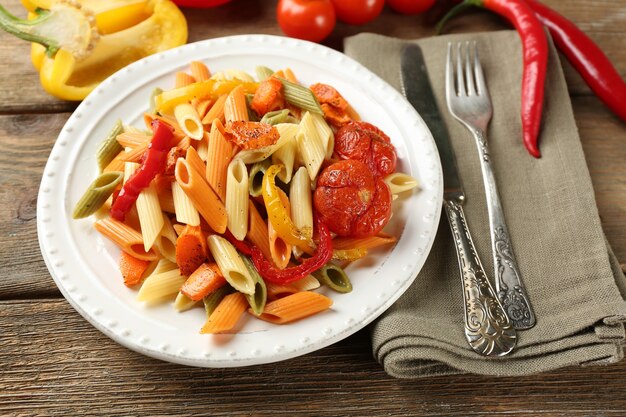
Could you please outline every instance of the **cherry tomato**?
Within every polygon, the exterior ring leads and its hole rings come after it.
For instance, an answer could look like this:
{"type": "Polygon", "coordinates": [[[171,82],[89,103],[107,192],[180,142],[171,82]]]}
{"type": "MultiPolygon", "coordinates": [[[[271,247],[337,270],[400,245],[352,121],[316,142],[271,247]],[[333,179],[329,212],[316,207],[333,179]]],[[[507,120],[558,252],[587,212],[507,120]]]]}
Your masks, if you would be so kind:
{"type": "Polygon", "coordinates": [[[336,16],[334,8],[330,0],[280,0],[277,7],[277,20],[283,32],[288,36],[311,41],[318,42],[326,38],[333,31],[336,21],[336,16]]]}
{"type": "Polygon", "coordinates": [[[355,25],[361,25],[369,22],[375,19],[382,11],[385,1],[383,0],[331,0],[333,4],[338,19],[348,24],[355,25]]]}
{"type": "Polygon", "coordinates": [[[174,0],[173,2],[179,6],[183,7],[206,8],[214,7],[222,5],[227,3],[232,0],[174,0]]]}
{"type": "Polygon", "coordinates": [[[411,15],[422,13],[430,9],[434,4],[437,0],[387,0],[387,2],[392,9],[397,12],[402,14],[411,15]]]}
{"type": "Polygon", "coordinates": [[[318,177],[316,189],[314,195],[314,206],[321,219],[331,231],[341,236],[363,237],[375,235],[384,228],[391,216],[391,204],[392,198],[390,190],[382,178],[373,176],[368,166],[358,160],[342,160],[331,165],[324,169],[318,177]]]}
{"type": "Polygon", "coordinates": [[[376,127],[366,122],[358,121],[352,121],[342,126],[337,132],[335,136],[335,153],[343,159],[355,159],[365,163],[374,175],[381,176],[385,176],[394,172],[396,166],[397,158],[396,151],[389,138],[386,134],[376,127]]]}

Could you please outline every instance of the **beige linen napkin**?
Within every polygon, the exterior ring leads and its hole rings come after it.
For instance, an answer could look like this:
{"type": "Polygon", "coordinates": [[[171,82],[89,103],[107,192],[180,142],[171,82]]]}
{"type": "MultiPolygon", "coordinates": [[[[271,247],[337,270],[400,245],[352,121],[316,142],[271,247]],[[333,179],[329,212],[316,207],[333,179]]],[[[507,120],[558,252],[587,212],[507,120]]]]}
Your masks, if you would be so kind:
{"type": "MultiPolygon", "coordinates": [[[[469,348],[463,333],[462,287],[449,227],[443,215],[434,246],[424,267],[409,290],[371,326],[374,355],[391,376],[406,378],[466,372],[490,375],[524,375],[572,365],[606,364],[622,360],[625,335],[623,322],[626,318],[626,303],[620,289],[626,288],[626,281],[603,235],[589,175],[579,138],[566,85],[557,54],[551,45],[541,140],[542,159],[533,159],[522,146],[520,116],[521,46],[517,32],[505,31],[444,36],[415,41],[422,47],[435,96],[451,137],[467,198],[465,210],[478,252],[487,271],[492,271],[487,211],[476,147],[471,134],[448,114],[444,96],[444,75],[447,41],[476,40],[495,112],[487,132],[490,149],[514,251],[537,318],[536,327],[519,333],[518,345],[513,353],[503,358],[490,359],[479,356],[469,348]]],[[[400,90],[400,53],[407,41],[368,34],[362,34],[346,39],[344,52],[359,61],[400,90]]]]}

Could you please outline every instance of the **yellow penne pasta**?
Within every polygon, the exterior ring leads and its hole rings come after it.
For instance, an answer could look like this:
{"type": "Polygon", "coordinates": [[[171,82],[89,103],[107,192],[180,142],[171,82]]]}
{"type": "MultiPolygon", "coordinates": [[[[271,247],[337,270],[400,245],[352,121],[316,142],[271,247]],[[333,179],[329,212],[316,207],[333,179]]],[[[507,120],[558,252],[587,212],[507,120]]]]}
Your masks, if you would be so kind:
{"type": "Polygon", "coordinates": [[[250,199],[249,204],[249,225],[248,232],[246,236],[263,254],[268,259],[272,258],[269,245],[268,226],[259,213],[254,204],[250,199]]]}
{"type": "Polygon", "coordinates": [[[152,181],[149,186],[141,191],[137,199],[136,204],[138,214],[143,238],[145,251],[148,251],[154,244],[164,224],[163,217],[159,202],[158,195],[155,183],[152,181]]]}
{"type": "Polygon", "coordinates": [[[395,172],[388,175],[383,179],[388,186],[393,196],[413,189],[419,187],[419,183],[417,179],[407,174],[400,172],[395,172]]]}
{"type": "Polygon", "coordinates": [[[235,79],[247,82],[255,82],[254,78],[249,74],[247,72],[235,69],[229,69],[224,72],[227,79],[235,79]]]}
{"type": "Polygon", "coordinates": [[[200,331],[203,334],[213,334],[226,332],[233,329],[247,308],[248,304],[247,300],[243,294],[239,293],[233,293],[224,297],[215,310],[210,316],[200,331]]]}
{"type": "Polygon", "coordinates": [[[160,205],[163,212],[175,214],[176,213],[175,204],[172,192],[172,185],[176,182],[171,182],[168,187],[160,187],[158,195],[160,205]]]}
{"type": "Polygon", "coordinates": [[[264,311],[258,318],[276,324],[283,324],[292,322],[312,315],[328,309],[333,303],[331,299],[315,292],[305,291],[292,294],[278,299],[266,304],[264,311]]]}
{"type": "Polygon", "coordinates": [[[233,146],[230,142],[228,142],[222,133],[223,127],[219,120],[215,120],[211,128],[209,139],[207,154],[207,161],[205,175],[208,183],[222,201],[225,201],[226,193],[226,181],[228,166],[232,158],[233,146]]]}
{"type": "Polygon", "coordinates": [[[325,150],[325,158],[330,159],[334,150],[334,135],[333,131],[326,121],[322,115],[310,113],[311,119],[325,150]]]}
{"type": "Polygon", "coordinates": [[[246,166],[240,159],[234,159],[229,165],[227,170],[226,193],[225,206],[228,218],[228,228],[235,238],[239,240],[243,240],[247,234],[248,228],[249,191],[248,184],[248,174],[246,166]]]}
{"type": "Polygon", "coordinates": [[[159,255],[154,247],[147,251],[144,248],[142,235],[136,230],[117,220],[111,218],[95,221],[94,228],[109,239],[124,251],[138,259],[151,261],[158,259],[159,255]]]}
{"type": "Polygon", "coordinates": [[[151,302],[163,300],[166,297],[173,297],[177,294],[188,277],[182,276],[177,268],[172,270],[150,275],[144,281],[137,295],[137,301],[151,302]]]}
{"type": "Polygon", "coordinates": [[[196,81],[203,81],[208,80],[211,76],[210,72],[208,68],[204,63],[197,61],[192,61],[190,64],[190,70],[193,77],[196,81]]]}
{"type": "Polygon", "coordinates": [[[174,302],[174,306],[177,311],[180,312],[186,311],[190,309],[199,304],[201,300],[196,301],[192,300],[183,294],[179,291],[174,302]]]}
{"type": "Polygon", "coordinates": [[[296,135],[297,151],[299,156],[307,170],[311,181],[315,179],[325,158],[326,150],[318,131],[313,121],[310,113],[306,112],[300,123],[298,132],[296,135]]]}
{"type": "Polygon", "coordinates": [[[228,97],[227,93],[221,96],[214,102],[205,115],[202,120],[203,125],[211,125],[215,119],[219,119],[223,123],[225,122],[224,111],[224,106],[228,97]]]}
{"type": "Polygon", "coordinates": [[[378,235],[360,238],[346,237],[338,237],[332,240],[333,249],[339,250],[356,249],[372,249],[381,246],[393,243],[397,240],[393,236],[382,234],[378,235]]]}
{"type": "Polygon", "coordinates": [[[246,266],[237,251],[229,241],[217,235],[212,235],[207,238],[209,249],[222,274],[229,284],[238,291],[247,294],[254,294],[255,284],[246,266]]]}
{"type": "Polygon", "coordinates": [[[190,165],[186,160],[179,158],[176,164],[175,173],[176,180],[184,192],[190,199],[200,214],[206,221],[212,229],[218,233],[222,233],[226,230],[227,220],[226,212],[223,204],[205,180],[202,175],[193,168],[190,165]]]}
{"type": "Polygon", "coordinates": [[[196,150],[200,158],[203,162],[206,162],[208,153],[208,149],[209,133],[205,131],[203,137],[200,141],[196,142],[196,150]]]}
{"type": "Polygon", "coordinates": [[[159,274],[165,272],[179,269],[177,264],[166,259],[159,259],[154,268],[150,274],[147,275],[152,275],[159,274]]]}
{"type": "Polygon", "coordinates": [[[176,262],[176,245],[177,235],[169,218],[163,213],[163,226],[155,242],[155,245],[161,255],[166,259],[172,262],[176,262]]]}
{"type": "Polygon", "coordinates": [[[280,136],[280,140],[284,142],[281,147],[274,151],[271,156],[272,160],[272,164],[281,164],[285,167],[278,174],[279,179],[285,183],[289,183],[292,177],[297,149],[297,145],[295,136],[298,131],[298,124],[282,123],[275,126],[279,132],[280,136]]]}
{"type": "Polygon", "coordinates": [[[193,203],[185,193],[177,182],[172,182],[172,189],[173,203],[175,208],[176,220],[180,223],[186,224],[192,226],[196,226],[200,225],[200,217],[198,212],[193,203]]]}
{"type": "MultiPolygon", "coordinates": [[[[278,269],[285,269],[287,266],[291,257],[292,245],[286,242],[278,235],[270,222],[268,222],[268,231],[270,251],[272,260],[278,269]]],[[[288,212],[290,211],[290,206],[289,199],[285,193],[282,190],[278,189],[279,195],[282,203],[288,212]]]]}
{"type": "Polygon", "coordinates": [[[243,87],[242,86],[238,86],[229,93],[224,105],[224,114],[226,123],[236,121],[249,121],[246,98],[243,87]]]}
{"type": "Polygon", "coordinates": [[[183,72],[177,72],[175,76],[175,88],[185,87],[186,86],[192,84],[196,82],[196,80],[193,76],[183,72]]]}
{"type": "Polygon", "coordinates": [[[311,183],[307,171],[305,167],[300,167],[296,172],[291,181],[290,186],[290,199],[291,208],[290,212],[294,224],[305,236],[312,237],[313,225],[312,199],[311,192],[311,183]]]}
{"type": "Polygon", "coordinates": [[[176,106],[174,110],[174,114],[181,129],[187,136],[194,140],[201,140],[204,135],[204,128],[201,122],[201,120],[195,108],[190,103],[183,103],[176,106]]]}

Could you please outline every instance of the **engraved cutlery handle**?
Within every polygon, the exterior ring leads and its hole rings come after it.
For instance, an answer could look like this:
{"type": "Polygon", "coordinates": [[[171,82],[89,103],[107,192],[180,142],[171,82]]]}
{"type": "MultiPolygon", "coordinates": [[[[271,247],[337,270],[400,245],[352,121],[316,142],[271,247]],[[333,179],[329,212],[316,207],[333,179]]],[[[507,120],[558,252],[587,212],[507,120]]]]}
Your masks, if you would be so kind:
{"type": "Polygon", "coordinates": [[[517,335],[487,278],[474,246],[461,205],[454,201],[444,201],[444,206],[451,228],[458,258],[459,266],[463,285],[465,330],[465,336],[473,350],[485,356],[503,356],[512,351],[517,341],[517,335]]]}
{"type": "Polygon", "coordinates": [[[497,294],[499,299],[515,328],[519,330],[532,328],[535,324],[535,316],[522,281],[521,277],[511,244],[495,179],[490,160],[485,133],[478,129],[471,129],[476,141],[479,150],[482,174],[485,188],[491,237],[491,242],[494,266],[494,275],[497,294]]]}

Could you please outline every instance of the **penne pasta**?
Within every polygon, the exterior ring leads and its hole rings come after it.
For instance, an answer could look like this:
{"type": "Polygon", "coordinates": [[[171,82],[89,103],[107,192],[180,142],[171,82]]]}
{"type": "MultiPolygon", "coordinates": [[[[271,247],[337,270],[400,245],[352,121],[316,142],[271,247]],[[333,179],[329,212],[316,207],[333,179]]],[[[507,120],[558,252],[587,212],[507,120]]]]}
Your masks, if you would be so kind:
{"type": "Polygon", "coordinates": [[[220,288],[203,298],[203,302],[206,314],[207,321],[211,315],[215,310],[224,297],[233,291],[232,287],[227,285],[220,288]]]}
{"type": "Polygon", "coordinates": [[[186,195],[178,183],[179,182],[174,181],[171,186],[173,199],[174,209],[175,207],[176,220],[181,223],[193,226],[197,226],[200,225],[200,217],[198,212],[190,198],[186,195]]]}
{"type": "Polygon", "coordinates": [[[262,218],[251,199],[249,202],[249,226],[246,238],[256,246],[263,254],[267,259],[271,259],[271,255],[269,243],[268,226],[264,219],[262,218]]]}
{"type": "Polygon", "coordinates": [[[246,164],[251,164],[259,162],[265,160],[287,143],[290,139],[289,135],[280,135],[280,129],[279,131],[279,139],[272,145],[263,147],[256,149],[240,150],[236,155],[236,159],[240,159],[246,164]]]}
{"type": "Polygon", "coordinates": [[[255,289],[255,283],[250,275],[246,266],[235,248],[225,239],[217,235],[210,235],[207,240],[210,252],[222,273],[224,277],[233,288],[245,294],[253,294],[255,289]]]}
{"type": "Polygon", "coordinates": [[[254,197],[259,197],[262,193],[262,183],[263,177],[267,169],[271,164],[271,160],[267,159],[260,162],[255,163],[250,167],[248,176],[248,180],[249,194],[254,197]]]}
{"type": "Polygon", "coordinates": [[[159,274],[161,273],[179,269],[177,264],[166,259],[161,258],[158,262],[157,261],[153,270],[150,275],[159,274]]]}
{"type": "Polygon", "coordinates": [[[194,170],[203,178],[204,178],[206,170],[206,166],[200,157],[195,148],[189,147],[186,152],[185,159],[194,170]]]}
{"type": "Polygon", "coordinates": [[[284,142],[282,146],[275,151],[271,156],[272,164],[281,164],[285,167],[277,175],[282,182],[289,183],[292,177],[297,149],[296,137],[295,137],[298,131],[298,125],[289,123],[277,124],[276,126],[281,138],[284,142]]]}
{"type": "Polygon", "coordinates": [[[108,217],[107,219],[99,220],[94,224],[95,229],[109,239],[124,251],[138,259],[151,261],[158,259],[159,255],[157,251],[153,248],[146,251],[144,247],[142,235],[136,230],[117,220],[108,217]]]}
{"type": "Polygon", "coordinates": [[[314,123],[311,115],[308,111],[302,118],[296,138],[298,156],[299,156],[307,170],[311,181],[315,179],[325,158],[326,150],[314,123]]]}
{"type": "Polygon", "coordinates": [[[317,278],[320,283],[339,293],[348,293],[352,291],[352,285],[347,275],[343,269],[337,265],[329,263],[313,273],[314,277],[317,278]]]}
{"type": "Polygon", "coordinates": [[[251,277],[255,284],[255,289],[253,294],[246,294],[246,298],[253,314],[258,315],[262,313],[265,307],[267,299],[267,289],[264,281],[257,271],[252,262],[246,257],[242,257],[251,277]]]}
{"type": "Polygon", "coordinates": [[[283,85],[283,94],[287,102],[305,111],[322,115],[324,114],[315,96],[311,90],[296,83],[287,80],[283,78],[279,78],[283,85]]]}
{"type": "Polygon", "coordinates": [[[176,245],[177,235],[169,218],[163,213],[163,226],[155,242],[155,246],[156,246],[160,254],[166,259],[172,262],[176,262],[176,245]]]}
{"type": "MultiPolygon", "coordinates": [[[[286,269],[291,257],[292,245],[288,243],[279,236],[275,230],[271,222],[268,222],[268,231],[270,251],[272,260],[278,269],[286,269]]],[[[290,206],[289,199],[285,193],[282,190],[278,189],[281,201],[288,213],[290,210],[290,206]]]]}
{"type": "Polygon", "coordinates": [[[145,145],[150,141],[150,136],[142,132],[132,132],[126,131],[119,134],[116,138],[117,142],[121,145],[122,148],[137,148],[138,146],[145,145]]]}
{"type": "Polygon", "coordinates": [[[269,68],[265,66],[257,66],[255,69],[256,74],[259,82],[263,81],[268,78],[274,74],[274,71],[269,68]]]}
{"type": "Polygon", "coordinates": [[[206,182],[201,174],[191,167],[186,160],[179,158],[176,164],[175,173],[175,177],[178,184],[191,201],[200,214],[206,221],[212,229],[218,233],[223,233],[226,229],[227,221],[227,217],[224,205],[206,182]]]}
{"type": "Polygon", "coordinates": [[[149,302],[160,301],[167,297],[173,297],[178,293],[180,288],[187,278],[179,273],[178,269],[168,271],[150,275],[144,281],[137,295],[137,301],[149,302]]]}
{"type": "Polygon", "coordinates": [[[197,61],[192,61],[190,64],[190,71],[193,77],[197,81],[203,81],[208,80],[211,76],[210,72],[208,68],[204,63],[197,61]]]}
{"type": "Polygon", "coordinates": [[[76,205],[74,209],[72,217],[75,219],[83,218],[93,214],[100,209],[121,183],[123,178],[123,172],[108,172],[100,175],[90,184],[86,191],[76,205]]]}
{"type": "Polygon", "coordinates": [[[205,323],[200,332],[202,334],[211,333],[209,334],[223,333],[233,329],[248,306],[248,303],[244,295],[240,293],[232,293],[224,297],[205,323]]]}
{"type": "Polygon", "coordinates": [[[204,129],[199,115],[195,108],[190,103],[183,103],[176,106],[174,110],[174,114],[178,124],[183,132],[189,137],[195,140],[201,140],[204,135],[204,129]]]}
{"type": "Polygon", "coordinates": [[[329,160],[332,156],[334,149],[334,135],[333,131],[326,121],[323,116],[316,114],[311,114],[311,119],[325,150],[325,158],[329,160]]]}
{"type": "Polygon", "coordinates": [[[149,113],[156,113],[157,109],[156,102],[156,97],[160,95],[163,91],[161,88],[157,87],[158,88],[154,88],[151,94],[149,101],[149,113]]]}
{"type": "Polygon", "coordinates": [[[294,175],[290,184],[290,195],[289,199],[291,206],[290,212],[294,224],[305,236],[312,237],[313,231],[313,216],[311,188],[311,183],[305,167],[300,167],[294,175]]]}
{"type": "Polygon", "coordinates": [[[222,201],[225,201],[226,195],[226,181],[228,166],[231,161],[234,147],[222,134],[223,126],[219,120],[215,120],[211,128],[209,139],[207,154],[207,161],[205,175],[208,183],[222,201]]]}
{"type": "Polygon", "coordinates": [[[192,308],[200,303],[200,301],[195,301],[190,299],[180,292],[179,292],[176,297],[174,304],[175,309],[179,312],[183,312],[188,310],[192,308]]]}
{"type": "Polygon", "coordinates": [[[239,240],[243,240],[247,234],[248,228],[248,205],[249,197],[248,174],[246,166],[240,159],[234,159],[228,166],[227,174],[225,207],[228,220],[228,228],[235,238],[239,240]]]}
{"type": "Polygon", "coordinates": [[[307,291],[292,294],[278,299],[266,304],[266,306],[262,314],[258,316],[260,319],[277,324],[286,324],[318,313],[328,309],[332,304],[332,300],[318,293],[307,291]]]}
{"type": "Polygon", "coordinates": [[[113,127],[105,139],[100,144],[96,152],[96,160],[101,173],[123,149],[117,140],[117,136],[124,132],[124,128],[121,121],[119,119],[113,127]]]}
{"type": "Polygon", "coordinates": [[[141,191],[137,199],[136,204],[139,219],[144,243],[144,249],[147,251],[153,246],[164,224],[163,221],[163,217],[159,202],[158,195],[154,180],[149,186],[141,191]]]}
{"type": "Polygon", "coordinates": [[[192,76],[184,72],[177,72],[175,76],[175,88],[179,88],[187,86],[196,82],[196,79],[192,76]]]}
{"type": "Polygon", "coordinates": [[[224,105],[224,115],[226,123],[236,121],[249,121],[248,113],[247,102],[243,87],[242,86],[238,86],[229,93],[224,105]]]}
{"type": "Polygon", "coordinates": [[[225,121],[224,112],[224,108],[228,95],[222,95],[214,102],[205,115],[202,120],[203,125],[211,125],[215,119],[219,119],[223,124],[225,121]]]}
{"type": "Polygon", "coordinates": [[[285,79],[293,83],[297,83],[298,82],[293,72],[290,68],[287,68],[283,70],[285,77],[285,79]]]}
{"type": "Polygon", "coordinates": [[[299,280],[289,284],[274,284],[270,282],[266,283],[268,299],[272,300],[303,291],[310,291],[320,287],[320,283],[313,275],[307,275],[307,276],[299,280]]]}
{"type": "Polygon", "coordinates": [[[419,184],[418,180],[411,176],[405,173],[399,172],[395,172],[388,175],[384,178],[385,183],[388,185],[392,195],[397,195],[404,192],[417,188],[419,184]]]}
{"type": "Polygon", "coordinates": [[[196,110],[200,119],[203,119],[206,115],[213,104],[215,102],[211,99],[204,99],[200,100],[195,100],[191,103],[196,110]]]}
{"type": "Polygon", "coordinates": [[[392,236],[381,234],[378,235],[360,238],[346,237],[338,237],[332,240],[333,249],[339,250],[358,249],[371,249],[395,242],[396,238],[392,236]]]}
{"type": "Polygon", "coordinates": [[[159,191],[158,193],[159,203],[163,212],[174,214],[176,213],[172,191],[172,185],[176,182],[168,182],[163,184],[157,187],[159,191]]]}

